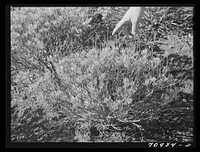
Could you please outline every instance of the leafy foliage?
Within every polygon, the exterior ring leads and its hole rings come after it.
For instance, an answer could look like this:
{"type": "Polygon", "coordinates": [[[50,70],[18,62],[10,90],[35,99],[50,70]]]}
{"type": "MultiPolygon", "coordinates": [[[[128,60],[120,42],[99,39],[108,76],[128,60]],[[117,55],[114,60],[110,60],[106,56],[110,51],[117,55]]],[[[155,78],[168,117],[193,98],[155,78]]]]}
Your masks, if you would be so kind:
{"type": "Polygon", "coordinates": [[[183,142],[193,141],[193,58],[192,7],[152,7],[146,9],[146,14],[141,25],[140,34],[133,39],[123,39],[120,35],[115,39],[110,36],[116,22],[123,14],[126,8],[102,7],[96,7],[42,8],[24,8],[11,8],[11,79],[11,140],[19,142],[63,142],[124,142],[175,141],[183,142]]]}

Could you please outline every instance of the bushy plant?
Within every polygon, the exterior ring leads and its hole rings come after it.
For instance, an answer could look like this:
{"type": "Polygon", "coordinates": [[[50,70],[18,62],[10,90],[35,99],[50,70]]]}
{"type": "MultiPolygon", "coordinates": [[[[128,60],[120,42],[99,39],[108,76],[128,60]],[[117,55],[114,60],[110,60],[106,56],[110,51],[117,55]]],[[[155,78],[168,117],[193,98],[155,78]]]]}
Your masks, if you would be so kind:
{"type": "MultiPolygon", "coordinates": [[[[189,76],[191,79],[191,72],[187,73],[183,73],[181,70],[178,72],[187,75],[177,78],[173,71],[172,63],[165,64],[171,60],[170,55],[173,55],[173,53],[166,55],[162,58],[158,58],[148,59],[147,56],[142,56],[138,58],[138,54],[133,51],[135,50],[122,50],[120,54],[115,48],[111,50],[108,46],[107,48],[100,50],[93,49],[88,52],[77,53],[67,57],[68,58],[62,60],[59,64],[58,69],[60,77],[66,86],[70,86],[68,89],[72,99],[69,103],[76,104],[77,109],[77,119],[86,122],[90,122],[91,128],[93,125],[100,129],[98,135],[102,136],[109,127],[121,124],[134,125],[141,131],[143,127],[134,122],[148,121],[157,117],[157,112],[170,107],[170,104],[175,101],[176,104],[178,95],[181,91],[181,87],[184,86],[184,82],[189,76]],[[132,120],[128,120],[130,116],[132,120]],[[128,113],[135,113],[131,114],[128,113]]],[[[186,62],[183,60],[176,61],[177,66],[173,67],[178,69],[187,70],[187,66],[192,71],[192,58],[187,57],[190,59],[189,65],[182,64],[186,62]]],[[[173,59],[177,59],[176,55],[173,59]]],[[[184,51],[178,50],[182,52],[184,51]]]]}

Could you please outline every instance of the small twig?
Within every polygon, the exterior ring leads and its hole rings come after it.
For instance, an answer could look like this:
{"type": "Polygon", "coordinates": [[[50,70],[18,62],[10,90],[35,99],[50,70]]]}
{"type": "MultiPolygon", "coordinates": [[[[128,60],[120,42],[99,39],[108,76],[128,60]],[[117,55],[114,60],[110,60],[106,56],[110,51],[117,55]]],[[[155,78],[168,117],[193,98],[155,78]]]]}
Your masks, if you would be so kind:
{"type": "Polygon", "coordinates": [[[113,125],[109,125],[112,127],[117,130],[121,131],[122,129],[117,128],[113,125]]]}
{"type": "Polygon", "coordinates": [[[158,44],[168,45],[169,42],[167,41],[151,41],[149,42],[145,45],[153,44],[157,43],[158,44]]]}
{"type": "Polygon", "coordinates": [[[144,97],[146,97],[150,96],[154,91],[154,87],[151,92],[144,97]]]}

